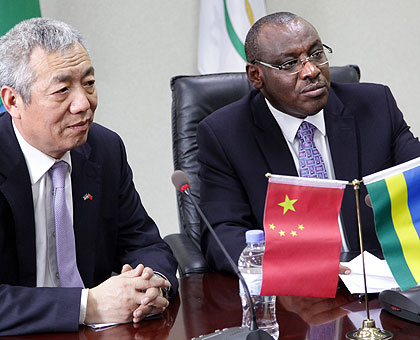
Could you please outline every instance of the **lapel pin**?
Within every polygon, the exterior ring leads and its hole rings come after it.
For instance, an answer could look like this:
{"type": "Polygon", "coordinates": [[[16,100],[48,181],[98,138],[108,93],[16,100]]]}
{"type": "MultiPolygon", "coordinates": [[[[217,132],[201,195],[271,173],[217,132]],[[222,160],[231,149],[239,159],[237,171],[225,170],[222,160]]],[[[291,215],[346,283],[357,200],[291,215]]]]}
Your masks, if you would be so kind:
{"type": "Polygon", "coordinates": [[[85,201],[89,199],[90,200],[94,199],[93,198],[93,196],[91,194],[87,193],[83,196],[83,198],[85,201]]]}

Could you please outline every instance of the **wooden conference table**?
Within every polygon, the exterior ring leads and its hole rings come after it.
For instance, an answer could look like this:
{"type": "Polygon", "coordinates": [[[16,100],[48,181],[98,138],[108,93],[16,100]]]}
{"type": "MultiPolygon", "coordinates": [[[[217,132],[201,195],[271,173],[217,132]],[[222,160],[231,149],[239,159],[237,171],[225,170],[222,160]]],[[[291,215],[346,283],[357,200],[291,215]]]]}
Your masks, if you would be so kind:
{"type": "MultiPolygon", "coordinates": [[[[27,340],[130,340],[184,340],[204,334],[210,333],[217,329],[241,325],[241,305],[238,293],[238,280],[233,276],[217,273],[208,273],[185,277],[180,279],[180,293],[161,317],[142,321],[137,327],[132,324],[119,325],[105,330],[95,331],[87,327],[81,327],[78,333],[43,334],[9,337],[0,337],[0,339],[27,340]]],[[[335,319],[335,335],[331,339],[338,340],[345,339],[345,333],[360,327],[366,316],[364,309],[365,303],[352,296],[344,289],[339,289],[336,299],[325,299],[321,301],[304,298],[291,297],[277,299],[277,319],[279,324],[280,334],[279,339],[298,340],[304,340],[311,324],[321,324],[335,319]]],[[[396,317],[381,309],[377,299],[370,299],[371,317],[375,320],[376,325],[394,333],[394,340],[403,340],[420,339],[420,325],[396,317]]]]}

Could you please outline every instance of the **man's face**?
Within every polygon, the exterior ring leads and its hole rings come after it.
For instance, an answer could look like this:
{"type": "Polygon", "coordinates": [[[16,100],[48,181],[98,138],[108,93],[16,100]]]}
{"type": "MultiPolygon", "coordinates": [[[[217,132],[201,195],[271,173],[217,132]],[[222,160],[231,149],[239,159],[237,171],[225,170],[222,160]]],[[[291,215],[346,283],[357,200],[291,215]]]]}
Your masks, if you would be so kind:
{"type": "Polygon", "coordinates": [[[87,53],[81,45],[77,43],[62,53],[54,53],[48,54],[39,47],[35,48],[31,54],[30,65],[36,75],[36,79],[31,88],[31,102],[25,106],[21,98],[17,96],[17,114],[12,114],[16,127],[27,142],[39,150],[55,158],[59,158],[67,151],[84,144],[87,139],[88,132],[92,124],[95,110],[97,105],[97,96],[95,84],[94,71],[87,53]]]}
{"type": "MultiPolygon", "coordinates": [[[[270,68],[259,64],[247,64],[248,76],[255,87],[259,89],[274,107],[283,112],[296,117],[301,118],[318,113],[327,104],[330,85],[330,76],[328,64],[318,67],[307,61],[298,74],[291,75],[284,71],[270,68]]],[[[262,62],[278,65],[295,58],[303,59],[309,56],[315,51],[323,48],[322,43],[315,29],[307,22],[297,19],[285,25],[277,25],[267,24],[262,27],[258,39],[258,44],[262,62]]]]}

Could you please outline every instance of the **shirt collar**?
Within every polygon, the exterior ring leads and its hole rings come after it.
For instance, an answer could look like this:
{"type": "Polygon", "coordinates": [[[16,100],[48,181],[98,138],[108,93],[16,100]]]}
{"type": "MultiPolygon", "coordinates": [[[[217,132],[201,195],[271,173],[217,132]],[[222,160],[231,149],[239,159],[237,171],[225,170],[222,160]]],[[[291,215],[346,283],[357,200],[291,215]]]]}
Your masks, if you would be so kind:
{"type": "Polygon", "coordinates": [[[297,132],[302,122],[306,121],[314,125],[321,133],[325,138],[326,132],[323,109],[315,115],[308,116],[304,119],[297,118],[290,115],[282,112],[273,107],[269,101],[265,97],[265,100],[271,112],[278,123],[286,139],[291,143],[293,143],[297,132]]]}
{"type": "Polygon", "coordinates": [[[68,151],[58,160],[42,152],[31,145],[24,139],[16,127],[14,122],[12,121],[14,130],[19,144],[25,158],[29,173],[31,182],[32,185],[39,181],[39,180],[51,167],[56,161],[63,160],[69,164],[69,171],[71,175],[71,160],[70,151],[68,151]]]}

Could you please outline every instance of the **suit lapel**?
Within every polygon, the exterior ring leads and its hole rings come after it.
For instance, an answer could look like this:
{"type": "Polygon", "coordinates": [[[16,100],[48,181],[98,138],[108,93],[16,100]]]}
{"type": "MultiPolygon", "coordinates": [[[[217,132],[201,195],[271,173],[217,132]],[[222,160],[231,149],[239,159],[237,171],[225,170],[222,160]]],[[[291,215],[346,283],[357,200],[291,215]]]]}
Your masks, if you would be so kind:
{"type": "MultiPolygon", "coordinates": [[[[356,128],[354,117],[349,115],[345,115],[345,108],[342,102],[338,99],[332,87],[330,91],[329,100],[324,112],[327,134],[336,178],[346,180],[359,178],[358,151],[356,128]]],[[[286,175],[297,176],[297,172],[295,167],[294,162],[286,141],[276,121],[265,102],[264,98],[260,92],[253,97],[251,104],[251,110],[255,125],[255,135],[259,146],[264,156],[269,167],[269,171],[275,174],[282,174],[286,175]],[[287,157],[281,157],[278,155],[287,155],[287,157]]]]}
{"type": "Polygon", "coordinates": [[[346,115],[345,108],[343,104],[336,95],[333,89],[331,89],[328,103],[324,111],[324,117],[326,124],[326,128],[331,155],[336,179],[351,181],[356,178],[360,178],[359,170],[358,151],[356,128],[354,117],[353,115],[346,115]]]}
{"type": "Polygon", "coordinates": [[[297,173],[293,159],[286,141],[277,122],[270,111],[262,94],[260,92],[252,99],[251,106],[251,110],[255,125],[255,137],[268,166],[267,172],[284,175],[297,176],[297,173]]]}
{"type": "MultiPolygon", "coordinates": [[[[4,196],[10,206],[15,223],[16,243],[19,268],[19,281],[22,285],[31,286],[36,286],[36,254],[35,225],[33,201],[30,179],[25,160],[14,133],[9,114],[0,114],[0,191],[4,196]]],[[[100,165],[94,163],[89,160],[90,146],[86,144],[71,151],[72,163],[72,172],[73,216],[75,234],[77,262],[80,273],[87,288],[93,284],[94,269],[96,237],[97,233],[96,228],[98,220],[102,194],[101,190],[102,174],[102,169],[100,165]],[[84,194],[92,194],[92,199],[83,199],[84,194]]]]}
{"type": "MultiPolygon", "coordinates": [[[[343,104],[337,96],[331,87],[329,100],[324,112],[327,133],[335,175],[336,179],[351,181],[354,179],[360,179],[358,142],[354,115],[348,113],[343,104]]],[[[350,249],[358,249],[358,244],[357,223],[354,198],[354,190],[349,186],[346,187],[343,198],[341,210],[344,236],[347,240],[350,249]]]]}
{"type": "Polygon", "coordinates": [[[100,207],[102,198],[101,181],[102,183],[102,167],[95,163],[89,161],[90,149],[89,143],[77,148],[71,152],[72,164],[72,183],[73,205],[73,219],[75,234],[77,263],[79,271],[86,287],[91,287],[94,282],[94,271],[93,271],[95,260],[96,240],[98,236],[97,231],[100,207]],[[84,196],[91,195],[91,199],[84,196]]]}
{"type": "Polygon", "coordinates": [[[26,286],[36,286],[36,255],[35,232],[34,211],[32,193],[30,179],[25,160],[13,130],[11,119],[8,113],[0,114],[0,190],[9,204],[15,223],[16,244],[19,269],[19,283],[26,286]]]}

